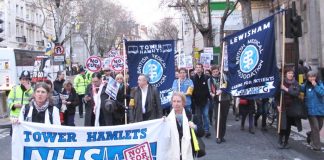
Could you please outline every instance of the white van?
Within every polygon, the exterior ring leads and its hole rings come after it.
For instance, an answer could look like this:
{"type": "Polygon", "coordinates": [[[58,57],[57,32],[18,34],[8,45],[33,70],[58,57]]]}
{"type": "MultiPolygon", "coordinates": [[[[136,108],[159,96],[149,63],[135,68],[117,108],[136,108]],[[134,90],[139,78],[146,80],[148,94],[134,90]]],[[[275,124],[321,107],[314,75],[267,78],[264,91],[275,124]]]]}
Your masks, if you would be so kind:
{"type": "MultiPolygon", "coordinates": [[[[33,78],[33,72],[36,59],[40,56],[44,56],[44,52],[40,51],[33,51],[17,49],[9,48],[0,48],[0,90],[7,91],[8,91],[15,85],[19,83],[19,77],[22,71],[25,70],[29,71],[33,78]]],[[[53,64],[53,62],[51,59],[51,66],[50,70],[52,76],[49,78],[53,81],[56,77],[56,73],[60,70],[60,68],[58,64],[53,64]]]]}

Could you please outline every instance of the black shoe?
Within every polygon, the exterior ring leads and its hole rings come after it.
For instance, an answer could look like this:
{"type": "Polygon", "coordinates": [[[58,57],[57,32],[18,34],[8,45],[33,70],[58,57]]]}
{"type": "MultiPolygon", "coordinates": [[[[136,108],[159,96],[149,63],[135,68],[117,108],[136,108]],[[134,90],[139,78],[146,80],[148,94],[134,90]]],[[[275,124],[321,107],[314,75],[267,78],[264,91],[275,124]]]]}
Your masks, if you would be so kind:
{"type": "Polygon", "coordinates": [[[239,121],[239,116],[236,116],[235,119],[235,121],[239,121]]]}
{"type": "Polygon", "coordinates": [[[321,151],[321,148],[318,149],[318,148],[311,147],[312,150],[315,151],[321,151]]]}
{"type": "Polygon", "coordinates": [[[289,142],[284,142],[283,145],[283,149],[289,149],[290,147],[288,143],[289,142]]]}
{"type": "Polygon", "coordinates": [[[307,136],[306,141],[309,145],[311,141],[310,135],[311,137],[311,132],[307,132],[306,134],[307,136]]]}
{"type": "Polygon", "coordinates": [[[83,115],[80,115],[80,118],[83,118],[83,115]]]}
{"type": "Polygon", "coordinates": [[[225,142],[227,141],[223,138],[221,138],[221,142],[225,142]]]}
{"type": "Polygon", "coordinates": [[[211,135],[209,131],[207,131],[205,135],[206,138],[209,138],[211,135]]]}
{"type": "Polygon", "coordinates": [[[216,143],[220,144],[222,141],[220,138],[216,138],[216,143]]]}
{"type": "Polygon", "coordinates": [[[278,146],[279,149],[284,149],[284,147],[283,143],[279,143],[278,146]]]}

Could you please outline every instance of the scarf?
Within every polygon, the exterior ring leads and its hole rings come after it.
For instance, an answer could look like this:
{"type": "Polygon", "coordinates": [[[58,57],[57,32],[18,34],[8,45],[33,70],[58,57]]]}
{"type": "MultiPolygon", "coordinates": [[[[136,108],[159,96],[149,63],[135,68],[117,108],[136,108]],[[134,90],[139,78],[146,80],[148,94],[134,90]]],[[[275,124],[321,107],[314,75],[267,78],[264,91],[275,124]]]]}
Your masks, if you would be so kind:
{"type": "Polygon", "coordinates": [[[39,113],[40,112],[44,112],[48,107],[49,103],[48,99],[43,106],[38,106],[35,101],[36,100],[32,99],[31,102],[34,107],[35,105],[35,107],[38,112],[39,113]]]}
{"type": "Polygon", "coordinates": [[[181,159],[180,158],[180,153],[181,155],[183,160],[193,160],[192,148],[191,143],[191,138],[189,126],[189,122],[184,109],[183,108],[182,117],[182,122],[183,136],[181,140],[181,150],[180,152],[179,136],[178,130],[176,128],[178,127],[176,126],[177,120],[176,115],[173,109],[172,109],[167,118],[167,120],[171,122],[170,124],[173,129],[171,131],[172,138],[171,141],[171,145],[179,146],[178,148],[170,153],[175,156],[171,158],[175,160],[181,159]]]}

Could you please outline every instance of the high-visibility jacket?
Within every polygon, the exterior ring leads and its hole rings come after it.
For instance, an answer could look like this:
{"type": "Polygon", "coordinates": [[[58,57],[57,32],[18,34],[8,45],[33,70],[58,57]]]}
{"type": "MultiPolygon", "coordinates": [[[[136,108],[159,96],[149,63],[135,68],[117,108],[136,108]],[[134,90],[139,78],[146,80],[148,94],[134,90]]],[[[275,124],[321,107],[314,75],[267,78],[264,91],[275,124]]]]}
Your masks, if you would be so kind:
{"type": "Polygon", "coordinates": [[[86,88],[89,83],[88,80],[85,75],[79,74],[74,78],[74,87],[78,95],[84,95],[85,93],[86,88]]]}
{"type": "Polygon", "coordinates": [[[8,108],[10,109],[10,116],[13,117],[18,117],[20,113],[21,108],[13,108],[13,105],[16,104],[20,104],[24,105],[29,103],[29,101],[31,98],[33,93],[33,89],[31,87],[28,91],[27,89],[24,93],[20,85],[16,85],[10,90],[7,101],[8,108]]]}
{"type": "Polygon", "coordinates": [[[90,84],[92,80],[92,78],[93,72],[92,72],[88,70],[88,72],[87,70],[85,74],[88,84],[90,84]]]}

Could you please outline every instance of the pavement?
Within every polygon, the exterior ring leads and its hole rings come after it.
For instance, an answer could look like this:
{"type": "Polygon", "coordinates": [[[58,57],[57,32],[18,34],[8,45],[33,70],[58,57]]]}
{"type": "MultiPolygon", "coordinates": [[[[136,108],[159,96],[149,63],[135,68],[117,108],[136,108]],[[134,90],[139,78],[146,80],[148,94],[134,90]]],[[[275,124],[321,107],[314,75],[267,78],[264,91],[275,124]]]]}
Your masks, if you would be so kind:
{"type": "Polygon", "coordinates": [[[11,124],[9,117],[5,118],[0,118],[0,129],[3,128],[10,128],[11,124]]]}
{"type": "MultiPolygon", "coordinates": [[[[302,120],[302,131],[300,132],[298,132],[296,127],[292,127],[292,131],[301,136],[306,137],[308,136],[306,136],[306,132],[307,132],[311,130],[309,123],[309,121],[307,120],[302,120]]],[[[321,142],[324,143],[324,126],[320,132],[321,142]]]]}

